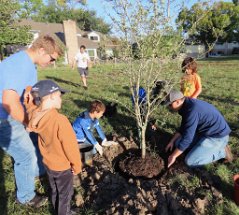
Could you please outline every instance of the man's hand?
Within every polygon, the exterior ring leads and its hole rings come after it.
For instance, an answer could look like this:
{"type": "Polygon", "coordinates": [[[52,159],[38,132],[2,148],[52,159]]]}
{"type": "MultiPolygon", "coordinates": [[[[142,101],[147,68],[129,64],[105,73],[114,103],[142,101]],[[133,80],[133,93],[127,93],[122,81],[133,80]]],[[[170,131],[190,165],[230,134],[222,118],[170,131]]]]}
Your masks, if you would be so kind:
{"type": "Polygon", "coordinates": [[[176,160],[176,156],[172,155],[170,157],[169,155],[168,162],[168,169],[176,160]]]}
{"type": "Polygon", "coordinates": [[[167,151],[165,152],[172,151],[174,144],[174,142],[170,141],[168,145],[166,146],[165,151],[167,151]]]}
{"type": "Polygon", "coordinates": [[[98,143],[96,145],[95,143],[95,148],[101,156],[102,154],[103,156],[103,150],[102,146],[98,143]]]}

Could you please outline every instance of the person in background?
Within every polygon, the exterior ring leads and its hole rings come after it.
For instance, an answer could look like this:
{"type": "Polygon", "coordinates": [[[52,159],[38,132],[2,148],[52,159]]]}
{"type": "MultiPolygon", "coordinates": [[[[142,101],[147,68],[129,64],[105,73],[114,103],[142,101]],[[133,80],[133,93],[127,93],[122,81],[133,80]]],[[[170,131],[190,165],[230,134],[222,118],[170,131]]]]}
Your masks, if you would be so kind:
{"type": "Polygon", "coordinates": [[[87,78],[89,74],[90,59],[88,53],[86,51],[86,47],[83,45],[80,46],[80,51],[76,54],[72,67],[74,70],[76,62],[77,62],[78,73],[79,72],[80,74],[83,84],[84,89],[87,89],[87,78]]]}
{"type": "Polygon", "coordinates": [[[184,59],[182,63],[182,71],[184,74],[182,78],[181,79],[181,92],[187,97],[196,99],[198,97],[202,90],[201,79],[199,75],[197,73],[197,64],[193,58],[192,57],[188,57],[184,59]]]}
{"type": "Polygon", "coordinates": [[[88,143],[93,144],[94,148],[94,153],[96,153],[95,150],[97,150],[100,155],[103,155],[103,149],[102,147],[107,141],[106,137],[99,123],[99,120],[103,115],[105,111],[105,106],[101,101],[97,100],[95,100],[90,104],[90,108],[79,115],[73,123],[73,128],[76,134],[77,138],[79,144],[84,143],[88,143]],[[101,146],[99,143],[95,138],[93,134],[93,129],[96,129],[102,141],[102,142],[101,146]]]}
{"type": "Polygon", "coordinates": [[[62,115],[58,111],[61,107],[62,102],[61,95],[67,92],[54,82],[50,80],[43,80],[36,83],[31,89],[31,93],[33,100],[26,105],[28,116],[29,118],[28,129],[37,133],[38,135],[38,145],[43,158],[43,160],[49,180],[51,189],[51,199],[56,214],[61,215],[66,215],[71,214],[70,204],[73,193],[73,175],[78,175],[81,171],[82,167],[79,149],[75,134],[69,121],[66,116],[62,115]]]}
{"type": "Polygon", "coordinates": [[[63,53],[61,48],[51,36],[47,35],[42,35],[34,41],[30,48],[24,51],[18,52],[3,60],[0,64],[0,143],[0,147],[14,159],[14,170],[17,192],[17,202],[21,204],[39,207],[46,203],[47,198],[35,193],[34,177],[41,175],[45,171],[43,166],[39,159],[37,159],[36,149],[28,133],[25,128],[27,121],[26,113],[23,104],[23,96],[26,86],[31,86],[37,82],[37,70],[36,65],[42,67],[46,67],[50,65],[63,53]]]}

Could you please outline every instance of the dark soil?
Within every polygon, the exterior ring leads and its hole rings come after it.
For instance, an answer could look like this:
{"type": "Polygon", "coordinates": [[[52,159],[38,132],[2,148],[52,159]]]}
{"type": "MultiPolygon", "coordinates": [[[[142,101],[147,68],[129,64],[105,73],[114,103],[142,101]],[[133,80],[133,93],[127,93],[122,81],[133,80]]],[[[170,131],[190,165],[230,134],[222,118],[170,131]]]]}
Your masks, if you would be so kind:
{"type": "Polygon", "coordinates": [[[125,156],[125,158],[119,161],[119,167],[122,172],[129,175],[130,176],[137,177],[152,178],[159,175],[164,168],[164,161],[158,156],[153,155],[149,153],[147,153],[145,159],[141,158],[140,153],[138,154],[140,155],[130,154],[129,156],[125,156]]]}
{"type": "MultiPolygon", "coordinates": [[[[212,172],[209,172],[205,169],[191,169],[185,166],[183,156],[179,157],[170,169],[163,171],[164,166],[159,159],[158,164],[153,160],[149,164],[147,158],[144,162],[136,156],[131,160],[127,159],[123,161],[121,158],[129,152],[133,155],[132,151],[141,154],[137,146],[134,141],[125,137],[113,139],[120,143],[116,146],[104,147],[104,156],[95,155],[93,158],[93,165],[84,167],[83,172],[74,178],[75,192],[75,204],[80,214],[111,215],[191,215],[216,214],[211,211],[212,206],[223,203],[225,199],[232,199],[233,193],[233,188],[232,184],[227,184],[212,172]],[[131,164],[131,168],[137,166],[143,172],[149,169],[149,176],[152,172],[152,179],[145,179],[145,177],[125,177],[116,170],[116,162],[122,161],[124,170],[128,168],[127,163],[131,164]],[[163,174],[159,177],[153,177],[154,173],[153,168],[162,170],[163,174]]],[[[150,146],[154,153],[146,156],[154,158],[158,154],[166,164],[168,155],[165,152],[165,147],[171,137],[170,134],[163,134],[156,132],[157,135],[151,135],[152,139],[150,146]]],[[[136,167],[135,173],[138,174],[136,167]]]]}

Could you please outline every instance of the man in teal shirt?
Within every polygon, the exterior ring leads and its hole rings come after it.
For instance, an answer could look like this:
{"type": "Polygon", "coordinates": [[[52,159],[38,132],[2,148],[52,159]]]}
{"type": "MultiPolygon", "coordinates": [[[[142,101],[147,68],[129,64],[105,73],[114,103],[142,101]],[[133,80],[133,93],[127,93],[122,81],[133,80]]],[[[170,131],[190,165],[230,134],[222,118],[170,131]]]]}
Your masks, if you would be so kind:
{"type": "Polygon", "coordinates": [[[54,62],[62,52],[61,48],[60,48],[52,37],[47,35],[43,35],[38,38],[26,51],[22,51],[12,55],[4,60],[0,64],[0,147],[14,159],[14,170],[17,189],[17,199],[19,203],[39,207],[46,201],[46,198],[40,196],[35,193],[34,179],[39,173],[39,167],[37,163],[38,162],[35,148],[25,128],[27,123],[27,119],[23,104],[23,99],[24,89],[28,86],[34,85],[37,81],[37,75],[36,64],[44,68],[54,62]]]}

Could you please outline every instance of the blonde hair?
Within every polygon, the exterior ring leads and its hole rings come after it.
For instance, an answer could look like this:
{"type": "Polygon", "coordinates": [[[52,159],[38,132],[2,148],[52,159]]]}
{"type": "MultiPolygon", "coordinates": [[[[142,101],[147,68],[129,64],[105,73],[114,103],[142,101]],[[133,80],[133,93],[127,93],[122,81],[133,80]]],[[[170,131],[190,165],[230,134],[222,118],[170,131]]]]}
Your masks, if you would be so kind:
{"type": "Polygon", "coordinates": [[[30,48],[31,49],[35,51],[36,50],[42,48],[49,54],[53,54],[55,52],[59,54],[57,55],[61,55],[63,54],[63,50],[53,37],[49,35],[41,35],[35,40],[30,48]]]}

